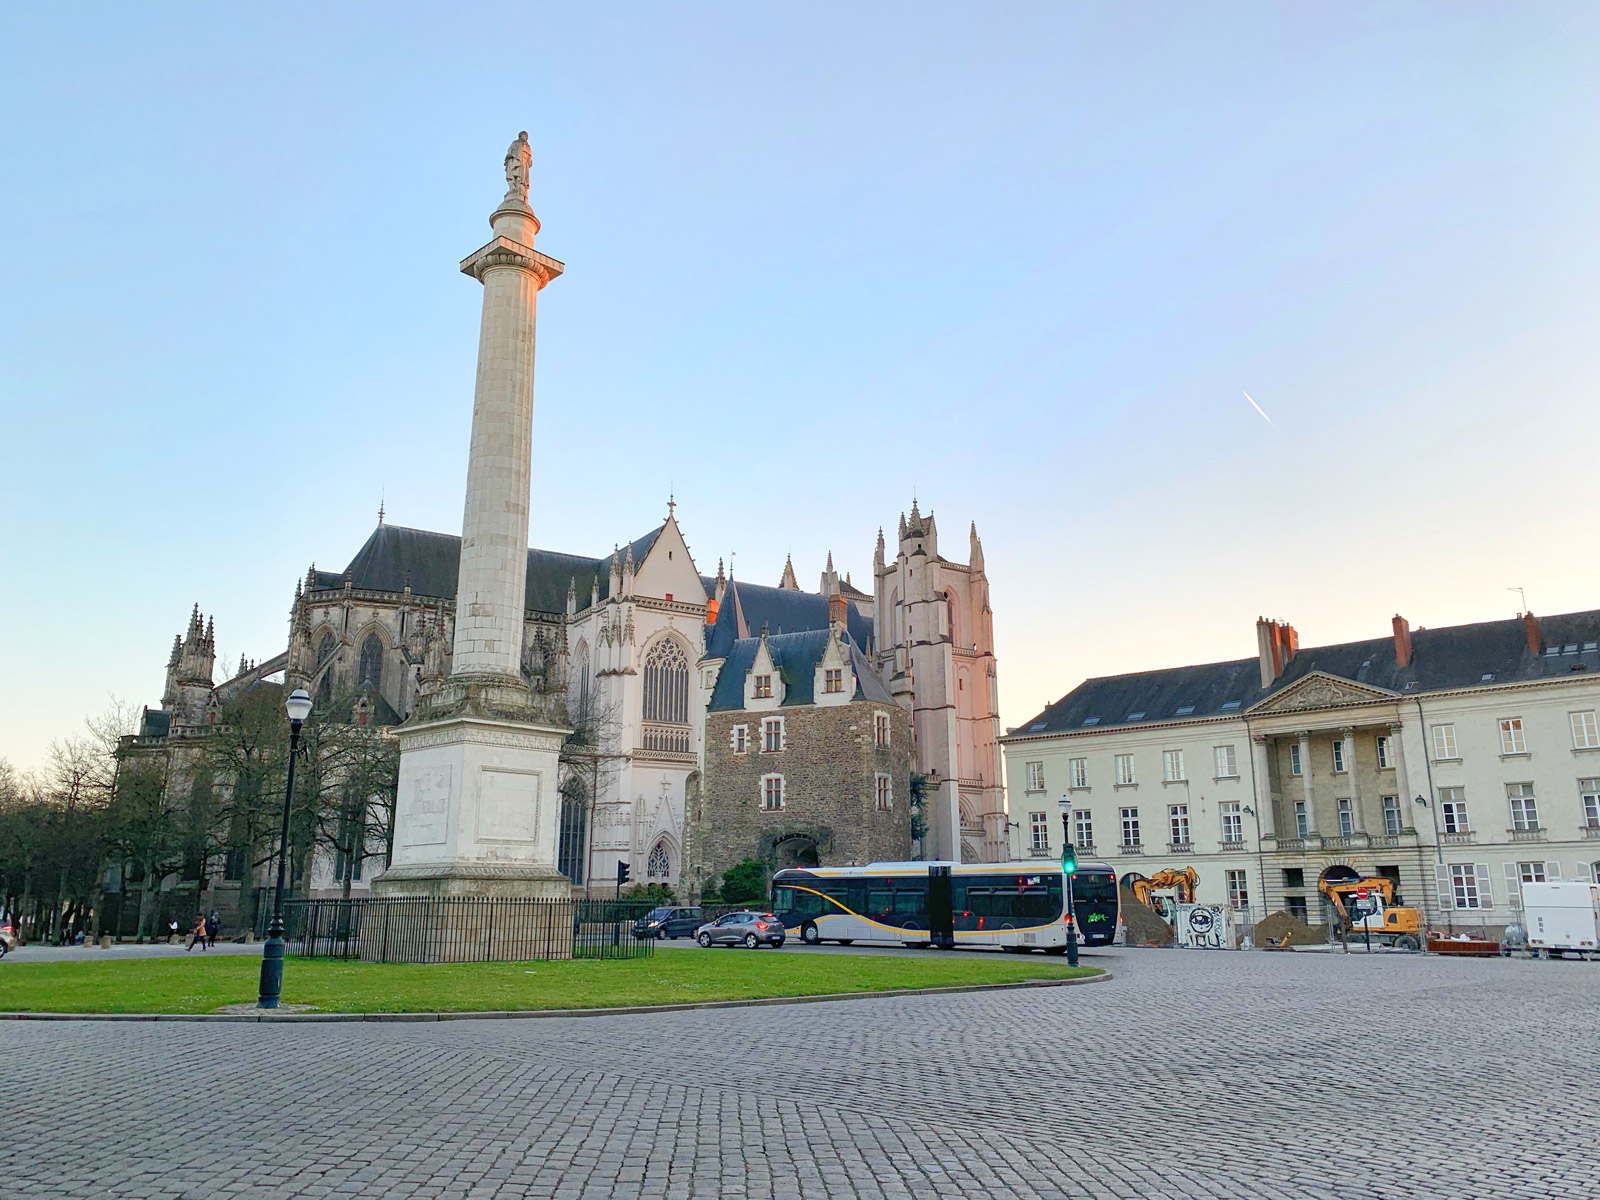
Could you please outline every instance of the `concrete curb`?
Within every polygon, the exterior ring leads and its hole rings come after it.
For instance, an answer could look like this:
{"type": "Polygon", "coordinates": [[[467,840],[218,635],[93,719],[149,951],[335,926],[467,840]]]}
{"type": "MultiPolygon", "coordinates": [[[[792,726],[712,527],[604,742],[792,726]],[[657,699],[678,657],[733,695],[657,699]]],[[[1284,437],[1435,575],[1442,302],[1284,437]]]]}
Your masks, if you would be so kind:
{"type": "Polygon", "coordinates": [[[37,1021],[208,1022],[255,1023],[330,1023],[363,1022],[401,1023],[467,1020],[533,1019],[612,1016],[801,1004],[809,1003],[1070,986],[1111,981],[1112,971],[1104,970],[1099,975],[1066,979],[1046,979],[994,984],[961,985],[913,989],[902,989],[606,1008],[409,1013],[310,1013],[178,1014],[0,1012],[0,1020],[37,1021]]]}

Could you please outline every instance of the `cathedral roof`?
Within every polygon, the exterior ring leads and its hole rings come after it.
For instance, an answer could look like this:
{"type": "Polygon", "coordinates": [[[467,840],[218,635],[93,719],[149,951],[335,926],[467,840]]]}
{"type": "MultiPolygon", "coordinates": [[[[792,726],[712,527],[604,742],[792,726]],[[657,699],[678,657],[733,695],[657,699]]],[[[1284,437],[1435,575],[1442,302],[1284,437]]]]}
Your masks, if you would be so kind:
{"type": "MultiPolygon", "coordinates": [[[[815,672],[828,646],[829,631],[825,628],[796,633],[768,634],[767,646],[784,684],[783,708],[813,704],[815,672]]],[[[731,644],[708,706],[708,711],[743,710],[745,677],[752,667],[761,641],[759,637],[737,639],[731,644]]],[[[891,704],[896,703],[855,641],[848,634],[841,640],[849,653],[857,686],[852,700],[891,704]]]]}
{"type": "MultiPolygon", "coordinates": [[[[827,595],[740,582],[730,580],[716,622],[708,633],[705,657],[726,658],[733,644],[742,636],[737,624],[742,613],[745,637],[757,632],[765,625],[772,634],[827,630],[829,626],[827,595]]],[[[857,645],[864,647],[872,643],[873,621],[859,614],[853,605],[847,605],[846,630],[857,645]]]]}
{"type": "MultiPolygon", "coordinates": [[[[409,581],[414,596],[453,599],[457,593],[461,537],[381,523],[346,567],[354,588],[399,594],[409,581]]],[[[564,613],[569,583],[575,580],[578,608],[587,608],[592,584],[597,579],[602,599],[609,594],[609,554],[597,559],[532,548],[528,550],[525,607],[533,612],[564,613]]],[[[662,530],[660,526],[631,543],[635,563],[642,562],[662,530]]],[[[335,591],[343,586],[344,574],[317,571],[317,588],[335,591]]]]}
{"type": "Polygon", "coordinates": [[[1592,678],[1600,669],[1600,610],[1539,618],[1543,641],[1540,654],[1530,652],[1523,620],[1513,619],[1411,631],[1413,651],[1408,666],[1398,666],[1393,636],[1328,646],[1301,648],[1270,687],[1261,687],[1258,657],[1090,679],[1011,732],[1016,737],[1181,720],[1239,716],[1268,697],[1293,686],[1317,672],[1407,697],[1432,692],[1570,677],[1579,670],[1592,678]]]}

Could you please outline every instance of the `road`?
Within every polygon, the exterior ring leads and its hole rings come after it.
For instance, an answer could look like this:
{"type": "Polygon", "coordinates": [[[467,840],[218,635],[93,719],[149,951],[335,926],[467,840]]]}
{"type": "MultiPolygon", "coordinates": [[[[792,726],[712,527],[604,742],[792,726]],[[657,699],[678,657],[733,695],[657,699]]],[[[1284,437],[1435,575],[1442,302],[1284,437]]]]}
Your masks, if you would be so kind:
{"type": "Polygon", "coordinates": [[[394,1024],[3,1023],[0,1086],[10,1123],[0,1150],[0,1197],[195,1200],[217,1197],[618,1198],[646,1200],[962,1197],[1292,1197],[1298,1200],[1593,1197],[1599,1172],[1600,965],[1423,957],[1128,950],[1095,956],[1117,979],[1082,987],[599,1018],[394,1024]]]}

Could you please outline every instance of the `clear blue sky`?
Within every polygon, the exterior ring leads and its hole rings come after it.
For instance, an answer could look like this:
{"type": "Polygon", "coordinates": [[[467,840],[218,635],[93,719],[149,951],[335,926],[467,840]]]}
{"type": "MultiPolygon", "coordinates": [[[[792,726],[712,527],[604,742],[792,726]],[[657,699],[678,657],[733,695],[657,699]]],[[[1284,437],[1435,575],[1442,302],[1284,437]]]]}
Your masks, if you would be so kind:
{"type": "Polygon", "coordinates": [[[1600,5],[1448,4],[591,6],[483,5],[9,5],[0,16],[0,408],[0,595],[7,641],[0,699],[0,754],[25,767],[110,695],[155,704],[169,644],[198,600],[230,663],[281,649],[295,579],[312,562],[339,569],[372,529],[381,492],[394,523],[458,531],[481,290],[455,264],[485,240],[507,141],[529,129],[541,249],[569,265],[540,301],[534,543],[594,555],[653,526],[671,489],[701,569],[734,548],[739,576],[775,583],[787,551],[810,582],[828,551],[865,584],[874,536],[918,495],[963,555],[969,518],[986,539],[1008,725],[1094,674],[1249,655],[1258,613],[1293,620],[1307,645],[1382,634],[1396,610],[1424,626],[1512,615],[1519,584],[1537,612],[1593,607],[1600,366],[1600,5]]]}

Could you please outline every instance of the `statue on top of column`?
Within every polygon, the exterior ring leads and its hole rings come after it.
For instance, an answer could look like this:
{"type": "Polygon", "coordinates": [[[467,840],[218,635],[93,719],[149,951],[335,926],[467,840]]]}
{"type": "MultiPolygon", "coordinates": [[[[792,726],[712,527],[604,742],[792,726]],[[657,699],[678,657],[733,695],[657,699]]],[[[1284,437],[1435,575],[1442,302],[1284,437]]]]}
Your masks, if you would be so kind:
{"type": "Polygon", "coordinates": [[[522,131],[508,149],[504,160],[508,189],[505,199],[527,202],[529,187],[529,178],[531,167],[531,149],[528,142],[526,131],[522,131]]]}

